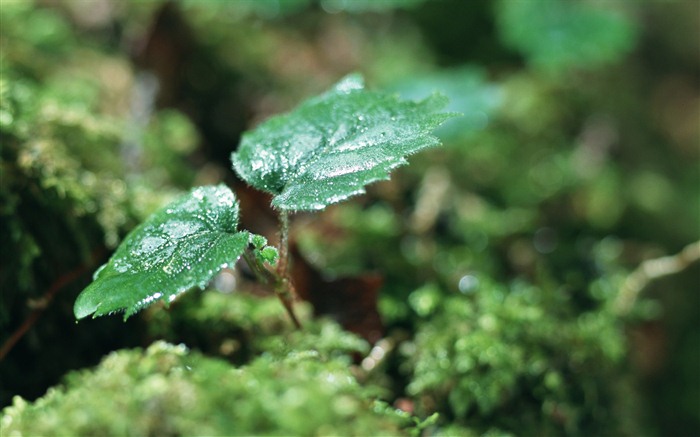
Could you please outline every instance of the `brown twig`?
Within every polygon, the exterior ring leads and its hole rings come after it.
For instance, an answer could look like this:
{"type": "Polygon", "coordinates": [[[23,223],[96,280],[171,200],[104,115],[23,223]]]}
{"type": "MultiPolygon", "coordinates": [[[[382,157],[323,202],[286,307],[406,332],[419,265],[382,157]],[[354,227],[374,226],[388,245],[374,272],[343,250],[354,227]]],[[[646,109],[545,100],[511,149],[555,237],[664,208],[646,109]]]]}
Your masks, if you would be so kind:
{"type": "Polygon", "coordinates": [[[618,314],[623,315],[628,314],[633,307],[639,295],[649,283],[659,278],[682,271],[695,261],[700,260],[700,241],[687,245],[679,254],[644,261],[628,276],[623,285],[615,303],[615,307],[618,314]]]}
{"type": "Polygon", "coordinates": [[[0,350],[0,361],[2,361],[12,349],[33,326],[47,308],[57,293],[65,287],[79,278],[95,265],[95,260],[101,255],[102,249],[93,253],[91,261],[76,268],[62,275],[54,281],[48,289],[38,301],[42,303],[36,307],[22,323],[3,344],[0,350]]]}

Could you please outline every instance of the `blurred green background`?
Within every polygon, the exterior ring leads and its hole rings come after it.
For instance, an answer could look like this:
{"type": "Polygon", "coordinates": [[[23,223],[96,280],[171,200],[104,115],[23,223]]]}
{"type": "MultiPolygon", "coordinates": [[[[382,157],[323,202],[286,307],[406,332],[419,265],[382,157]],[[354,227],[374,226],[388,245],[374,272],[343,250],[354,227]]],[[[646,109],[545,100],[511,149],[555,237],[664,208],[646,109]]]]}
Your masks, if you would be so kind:
{"type": "Polygon", "coordinates": [[[242,0],[220,1],[0,0],[0,406],[5,407],[0,427],[28,435],[51,433],[121,435],[341,434],[486,435],[697,435],[700,431],[700,248],[691,245],[700,239],[700,7],[696,1],[608,0],[242,0]],[[367,194],[316,215],[295,215],[293,231],[299,287],[310,304],[304,312],[309,330],[294,334],[277,301],[251,282],[245,269],[223,273],[205,293],[190,292],[169,308],[152,308],[124,323],[119,316],[74,323],[72,302],[127,232],[163,203],[191,186],[226,181],[242,199],[242,227],[275,238],[275,217],[261,197],[236,180],[228,159],[243,131],[356,71],[364,74],[370,87],[418,99],[439,91],[450,97],[450,109],[465,114],[437,130],[445,146],[416,155],[388,181],[371,186],[367,194]],[[655,276],[650,260],[665,257],[668,275],[655,276]],[[193,352],[160,343],[140,352],[158,339],[186,345],[193,352]],[[338,382],[324,388],[318,374],[338,382]],[[91,371],[107,353],[121,350],[91,371]],[[103,403],[112,398],[122,409],[103,403]]]}

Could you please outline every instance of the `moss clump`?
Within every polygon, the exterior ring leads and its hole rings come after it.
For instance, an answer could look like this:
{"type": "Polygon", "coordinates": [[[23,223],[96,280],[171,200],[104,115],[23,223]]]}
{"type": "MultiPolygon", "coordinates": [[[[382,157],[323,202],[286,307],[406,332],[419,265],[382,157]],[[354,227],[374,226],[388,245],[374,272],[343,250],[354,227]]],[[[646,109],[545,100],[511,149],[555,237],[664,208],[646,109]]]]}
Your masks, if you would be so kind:
{"type": "Polygon", "coordinates": [[[0,323],[0,346],[38,311],[46,309],[26,337],[13,348],[11,358],[0,365],[0,405],[5,406],[16,393],[33,399],[59,380],[67,370],[94,364],[99,356],[116,347],[143,344],[139,329],[108,327],[111,322],[98,322],[89,333],[80,334],[73,322],[72,302],[91,274],[128,231],[180,189],[191,186],[195,173],[186,159],[200,140],[193,124],[180,113],[156,108],[154,103],[138,92],[144,80],[136,74],[125,53],[117,53],[102,44],[87,43],[81,32],[59,6],[28,2],[4,2],[0,10],[0,129],[0,323]]]}
{"type": "Polygon", "coordinates": [[[210,290],[203,293],[192,293],[184,299],[180,299],[167,310],[157,305],[146,311],[149,333],[151,338],[174,342],[184,342],[209,355],[218,355],[238,364],[243,364],[261,354],[283,358],[288,354],[300,350],[313,350],[324,359],[342,357],[355,353],[366,353],[370,348],[365,341],[341,329],[338,325],[327,320],[311,320],[311,307],[307,304],[298,304],[296,310],[304,326],[303,331],[296,331],[279,300],[273,296],[256,296],[245,293],[228,294],[210,290]]]}
{"type": "Polygon", "coordinates": [[[403,416],[374,403],[369,389],[361,386],[353,376],[347,358],[337,357],[325,360],[322,355],[312,350],[291,352],[283,357],[263,356],[238,369],[219,359],[209,358],[181,347],[158,341],[146,350],[123,350],[110,354],[96,369],[69,374],[64,387],[52,390],[31,405],[17,396],[13,405],[4,410],[0,427],[3,435],[102,435],[106,436],[185,435],[402,435],[403,416]]]}
{"type": "Polygon", "coordinates": [[[560,291],[521,284],[506,287],[482,279],[479,286],[468,294],[446,294],[435,286],[427,286],[415,291],[410,297],[410,303],[418,313],[430,314],[419,327],[414,342],[403,347],[408,359],[405,369],[410,369],[412,379],[407,389],[427,412],[438,411],[453,419],[452,426],[466,426],[478,433],[501,430],[505,433],[527,429],[540,435],[585,435],[596,430],[619,434],[621,425],[612,414],[619,400],[614,396],[623,385],[625,345],[624,333],[618,321],[606,305],[580,314],[572,314],[566,303],[568,296],[560,291]]]}

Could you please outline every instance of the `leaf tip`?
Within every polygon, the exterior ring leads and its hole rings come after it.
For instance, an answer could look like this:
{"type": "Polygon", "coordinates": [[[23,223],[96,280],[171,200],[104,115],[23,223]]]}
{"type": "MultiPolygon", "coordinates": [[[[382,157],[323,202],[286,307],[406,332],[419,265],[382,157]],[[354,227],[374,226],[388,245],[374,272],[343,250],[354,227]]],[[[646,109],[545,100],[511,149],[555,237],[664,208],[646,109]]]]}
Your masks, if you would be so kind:
{"type": "MultiPolygon", "coordinates": [[[[91,302],[85,302],[82,293],[76,301],[73,309],[75,317],[78,321],[87,317],[92,314],[96,313],[96,312],[100,304],[95,304],[91,302]]],[[[93,318],[97,317],[95,315],[93,318]]]]}

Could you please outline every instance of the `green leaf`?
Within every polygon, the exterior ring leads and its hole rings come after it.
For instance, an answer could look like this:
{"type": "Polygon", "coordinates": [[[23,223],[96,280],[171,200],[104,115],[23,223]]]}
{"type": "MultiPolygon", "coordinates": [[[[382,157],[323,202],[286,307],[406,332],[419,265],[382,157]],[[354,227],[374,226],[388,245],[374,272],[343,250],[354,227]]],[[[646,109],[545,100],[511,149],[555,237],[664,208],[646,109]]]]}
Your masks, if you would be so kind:
{"type": "Polygon", "coordinates": [[[125,309],[125,319],[145,307],[159,300],[169,303],[182,293],[196,287],[203,288],[207,283],[221,268],[233,266],[249,243],[249,232],[237,232],[238,214],[238,203],[233,193],[224,185],[196,188],[152,215],[126,237],[110,260],[95,273],[94,281],[78,297],[74,306],[75,317],[80,319],[94,313],[95,317],[125,309]]]}
{"type": "Polygon", "coordinates": [[[252,234],[251,236],[250,243],[253,247],[253,252],[255,257],[260,264],[268,263],[271,265],[275,265],[279,257],[278,251],[275,247],[267,246],[267,240],[264,236],[252,234]]]}
{"type": "Polygon", "coordinates": [[[489,82],[487,72],[477,67],[470,66],[450,69],[443,69],[434,72],[422,74],[412,74],[405,79],[395,80],[389,85],[389,89],[397,92],[404,98],[415,99],[423,97],[438,89],[450,99],[446,110],[458,112],[463,115],[453,118],[441,126],[436,131],[443,140],[452,139],[478,132],[485,128],[502,103],[504,94],[498,85],[489,82]]]}
{"type": "Polygon", "coordinates": [[[432,130],[456,114],[439,112],[447,103],[446,97],[436,94],[421,101],[407,101],[390,94],[366,91],[361,76],[351,74],[323,95],[306,101],[292,112],[271,118],[243,136],[239,149],[232,156],[233,167],[240,177],[254,187],[274,195],[272,205],[281,210],[319,210],[354,195],[364,193],[364,186],[375,181],[388,179],[391,170],[406,163],[406,156],[428,147],[439,145],[439,140],[431,134],[432,130]]]}
{"type": "Polygon", "coordinates": [[[255,255],[257,260],[261,263],[267,263],[274,266],[279,258],[279,254],[276,248],[269,246],[267,246],[261,249],[255,249],[255,255]]]}
{"type": "Polygon", "coordinates": [[[570,68],[593,68],[616,61],[631,50],[635,45],[637,33],[632,21],[612,2],[592,2],[576,0],[559,0],[513,1],[508,0],[498,3],[497,16],[501,37],[505,44],[517,50],[524,55],[531,64],[537,68],[554,72],[564,71],[570,68]]]}

